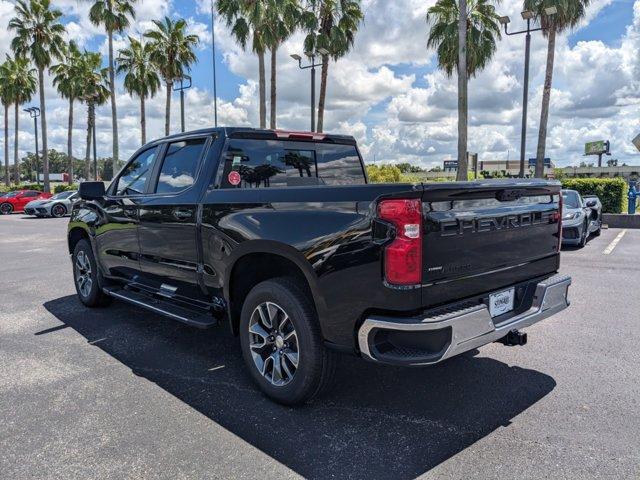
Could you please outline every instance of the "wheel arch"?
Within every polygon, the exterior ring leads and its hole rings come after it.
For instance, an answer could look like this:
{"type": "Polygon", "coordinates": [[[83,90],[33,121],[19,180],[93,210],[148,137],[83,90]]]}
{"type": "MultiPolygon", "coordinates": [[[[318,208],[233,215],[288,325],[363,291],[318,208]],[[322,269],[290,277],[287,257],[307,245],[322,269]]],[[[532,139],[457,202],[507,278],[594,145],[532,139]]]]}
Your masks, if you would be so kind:
{"type": "Polygon", "coordinates": [[[78,226],[69,230],[68,235],[68,245],[69,253],[72,255],[77,244],[80,240],[85,239],[90,242],[90,236],[87,230],[84,228],[78,226]]]}
{"type": "MultiPolygon", "coordinates": [[[[224,293],[231,330],[237,336],[238,326],[244,298],[254,286],[269,279],[281,277],[292,277],[300,281],[300,285],[309,295],[319,319],[323,318],[326,307],[323,297],[320,293],[317,280],[317,275],[302,253],[290,246],[272,241],[261,240],[246,242],[235,250],[226,272],[224,284],[224,293]]],[[[322,320],[320,326],[322,331],[322,320]]]]}

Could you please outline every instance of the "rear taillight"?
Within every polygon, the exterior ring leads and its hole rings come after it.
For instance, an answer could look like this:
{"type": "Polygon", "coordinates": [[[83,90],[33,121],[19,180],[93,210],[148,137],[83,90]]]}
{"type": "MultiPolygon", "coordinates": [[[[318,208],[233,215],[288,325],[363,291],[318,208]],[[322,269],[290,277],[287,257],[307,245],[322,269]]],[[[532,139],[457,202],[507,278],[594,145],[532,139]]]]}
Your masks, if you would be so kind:
{"type": "Polygon", "coordinates": [[[381,219],[395,225],[396,238],[385,248],[384,259],[385,276],[388,283],[395,285],[419,285],[422,280],[422,226],[421,199],[391,199],[381,201],[378,206],[378,214],[381,219]]]}

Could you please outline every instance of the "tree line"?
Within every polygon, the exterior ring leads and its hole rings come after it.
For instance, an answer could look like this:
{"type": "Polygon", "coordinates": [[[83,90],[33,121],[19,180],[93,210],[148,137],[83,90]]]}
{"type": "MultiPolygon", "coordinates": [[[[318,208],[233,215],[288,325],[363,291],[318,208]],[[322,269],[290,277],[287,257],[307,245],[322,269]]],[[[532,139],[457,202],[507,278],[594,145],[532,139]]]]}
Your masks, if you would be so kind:
{"type": "MultiPolygon", "coordinates": [[[[49,163],[44,76],[49,70],[59,94],[69,102],[67,158],[72,159],[74,106],[78,101],[87,107],[87,131],[84,176],[89,179],[92,135],[95,131],[95,108],[110,101],[112,130],[112,171],[116,170],[119,159],[116,88],[115,75],[123,75],[123,88],[140,101],[141,144],[146,142],[146,100],[156,95],[163,84],[166,90],[165,135],[169,135],[171,123],[170,109],[173,85],[188,74],[197,60],[195,49],[199,42],[198,35],[188,34],[186,20],[166,18],[153,21],[153,26],[138,40],[128,35],[128,45],[115,54],[112,37],[126,33],[135,15],[134,0],[93,0],[89,15],[90,21],[104,29],[108,42],[108,63],[104,68],[101,53],[82,50],[73,42],[64,42],[65,27],[61,22],[62,12],[52,7],[49,0],[15,0],[15,16],[9,21],[9,29],[15,34],[10,46],[13,53],[0,66],[0,101],[4,108],[4,182],[10,183],[8,123],[10,106],[14,106],[14,163],[18,170],[18,108],[39,92],[40,119],[42,138],[42,166],[45,190],[49,191],[49,163]]],[[[318,54],[321,59],[321,74],[317,130],[323,132],[330,60],[335,61],[349,52],[364,18],[360,0],[216,0],[216,10],[242,48],[251,48],[258,58],[259,127],[267,128],[266,57],[270,55],[270,128],[277,129],[277,50],[297,30],[305,31],[304,50],[309,56],[318,54]]],[[[439,0],[428,11],[426,20],[429,25],[426,46],[436,51],[439,67],[449,76],[458,75],[458,179],[467,179],[468,81],[488,64],[495,53],[500,36],[499,19],[492,0],[439,0]]],[[[548,50],[537,156],[539,163],[544,160],[556,34],[576,25],[584,15],[589,0],[525,0],[523,7],[534,12],[548,39],[548,50]],[[545,16],[545,8],[555,6],[558,13],[552,17],[545,16]]],[[[73,181],[74,164],[69,162],[69,178],[73,181]]],[[[19,181],[19,171],[14,177],[19,181]]]]}

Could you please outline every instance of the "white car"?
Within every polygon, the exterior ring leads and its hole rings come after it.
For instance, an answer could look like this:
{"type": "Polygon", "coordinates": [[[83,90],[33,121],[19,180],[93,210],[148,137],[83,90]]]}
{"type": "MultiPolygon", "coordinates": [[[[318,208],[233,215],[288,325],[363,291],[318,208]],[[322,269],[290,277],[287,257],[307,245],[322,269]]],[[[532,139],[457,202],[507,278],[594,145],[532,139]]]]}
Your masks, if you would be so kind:
{"type": "Polygon", "coordinates": [[[66,191],[57,194],[47,199],[30,201],[25,207],[24,210],[25,214],[41,217],[45,217],[49,216],[58,218],[70,214],[72,206],[79,198],[77,191],[66,191]]]}

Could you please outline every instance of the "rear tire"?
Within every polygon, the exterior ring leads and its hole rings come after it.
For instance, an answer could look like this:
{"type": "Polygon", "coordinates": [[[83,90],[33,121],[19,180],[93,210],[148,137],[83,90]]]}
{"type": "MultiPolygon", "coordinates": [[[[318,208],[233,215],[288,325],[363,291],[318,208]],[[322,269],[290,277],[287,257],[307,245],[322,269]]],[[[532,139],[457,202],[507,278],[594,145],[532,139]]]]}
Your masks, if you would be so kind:
{"type": "Polygon", "coordinates": [[[63,205],[58,203],[52,206],[50,212],[51,210],[51,216],[55,218],[60,218],[66,215],[67,211],[66,207],[63,205]]]}
{"type": "Polygon", "coordinates": [[[4,215],[8,215],[12,213],[13,211],[13,205],[7,202],[0,204],[0,214],[4,215]]]}
{"type": "Polygon", "coordinates": [[[247,296],[243,305],[239,328],[243,357],[251,375],[262,391],[274,401],[287,405],[298,405],[306,402],[319,395],[329,387],[335,374],[336,354],[324,346],[315,308],[309,297],[293,278],[282,277],[262,282],[253,288],[247,296]]]}
{"type": "Polygon", "coordinates": [[[86,306],[92,308],[105,306],[110,303],[111,298],[105,294],[102,289],[104,282],[101,275],[99,274],[97,266],[90,243],[86,239],[82,239],[76,244],[72,258],[73,263],[74,283],[80,301],[86,306]]]}

